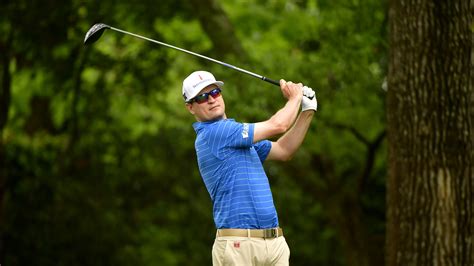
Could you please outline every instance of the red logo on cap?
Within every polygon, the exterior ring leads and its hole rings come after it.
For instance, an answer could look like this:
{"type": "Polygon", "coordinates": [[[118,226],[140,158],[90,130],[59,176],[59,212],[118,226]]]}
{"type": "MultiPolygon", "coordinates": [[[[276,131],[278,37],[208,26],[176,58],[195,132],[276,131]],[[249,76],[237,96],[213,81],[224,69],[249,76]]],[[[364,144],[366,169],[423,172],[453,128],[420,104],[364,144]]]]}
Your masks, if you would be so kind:
{"type": "Polygon", "coordinates": [[[199,78],[202,80],[204,79],[198,74],[199,78]]]}
{"type": "Polygon", "coordinates": [[[234,248],[240,248],[240,242],[236,242],[238,241],[234,242],[234,248]]]}

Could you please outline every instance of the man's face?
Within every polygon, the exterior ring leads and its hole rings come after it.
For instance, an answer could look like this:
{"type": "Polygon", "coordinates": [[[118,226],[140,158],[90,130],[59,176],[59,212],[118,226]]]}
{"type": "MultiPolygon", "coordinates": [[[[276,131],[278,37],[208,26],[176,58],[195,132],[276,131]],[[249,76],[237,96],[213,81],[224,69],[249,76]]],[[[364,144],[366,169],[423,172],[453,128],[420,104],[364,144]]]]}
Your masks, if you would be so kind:
{"type": "MultiPolygon", "coordinates": [[[[206,121],[226,118],[225,113],[225,103],[221,94],[215,98],[209,94],[206,102],[200,103],[194,101],[191,103],[186,103],[186,106],[190,113],[194,115],[197,121],[206,121]]],[[[208,93],[218,87],[213,84],[208,86],[199,92],[198,95],[200,95],[204,93],[208,93]]]]}

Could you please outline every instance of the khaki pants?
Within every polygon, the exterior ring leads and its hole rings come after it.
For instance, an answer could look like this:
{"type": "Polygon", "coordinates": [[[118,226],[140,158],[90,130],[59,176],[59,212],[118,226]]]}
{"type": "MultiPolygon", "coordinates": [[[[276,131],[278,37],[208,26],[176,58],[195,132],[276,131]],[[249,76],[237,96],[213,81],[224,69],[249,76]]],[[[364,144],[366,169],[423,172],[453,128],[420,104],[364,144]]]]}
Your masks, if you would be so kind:
{"type": "Polygon", "coordinates": [[[283,236],[275,238],[266,238],[268,239],[249,237],[244,237],[227,236],[223,237],[216,237],[213,247],[212,252],[213,266],[236,265],[240,266],[275,265],[289,265],[290,251],[285,239],[283,236]]]}

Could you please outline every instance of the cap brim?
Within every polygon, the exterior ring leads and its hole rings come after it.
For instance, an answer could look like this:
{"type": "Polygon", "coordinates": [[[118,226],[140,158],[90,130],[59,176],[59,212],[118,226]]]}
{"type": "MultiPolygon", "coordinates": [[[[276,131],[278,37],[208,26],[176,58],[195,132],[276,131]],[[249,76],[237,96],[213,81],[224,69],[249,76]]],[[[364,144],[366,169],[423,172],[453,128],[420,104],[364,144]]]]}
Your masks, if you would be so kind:
{"type": "Polygon", "coordinates": [[[224,84],[224,82],[220,81],[213,81],[215,82],[211,82],[207,83],[205,82],[201,84],[196,88],[196,92],[195,94],[190,96],[189,99],[189,100],[192,99],[200,93],[201,91],[202,90],[208,86],[213,84],[219,87],[220,88],[222,88],[224,84]]]}

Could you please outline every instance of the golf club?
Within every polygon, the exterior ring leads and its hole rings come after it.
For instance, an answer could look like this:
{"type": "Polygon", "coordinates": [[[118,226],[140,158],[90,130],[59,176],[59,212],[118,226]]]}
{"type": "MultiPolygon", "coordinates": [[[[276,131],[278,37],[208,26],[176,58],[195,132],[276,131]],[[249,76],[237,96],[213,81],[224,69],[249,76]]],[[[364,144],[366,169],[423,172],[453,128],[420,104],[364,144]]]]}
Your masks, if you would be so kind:
{"type": "Polygon", "coordinates": [[[98,23],[93,25],[86,34],[84,41],[84,44],[87,45],[91,44],[98,40],[106,29],[112,30],[126,34],[142,39],[161,45],[183,52],[205,59],[213,62],[233,69],[237,71],[242,72],[270,83],[275,85],[280,86],[279,82],[246,70],[240,68],[226,63],[218,60],[195,53],[181,48],[158,41],[136,34],[129,32],[116,28],[110,26],[102,23],[98,23]]]}

